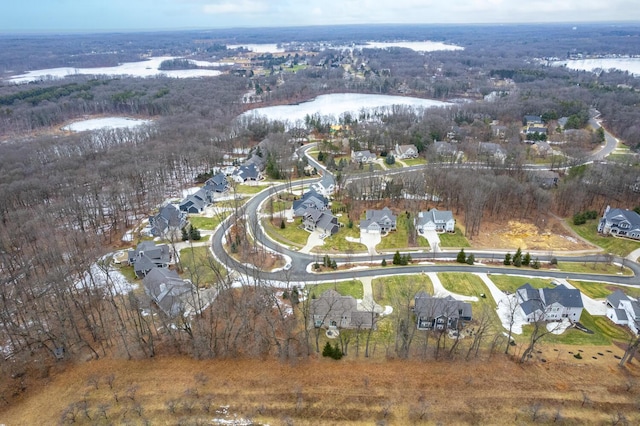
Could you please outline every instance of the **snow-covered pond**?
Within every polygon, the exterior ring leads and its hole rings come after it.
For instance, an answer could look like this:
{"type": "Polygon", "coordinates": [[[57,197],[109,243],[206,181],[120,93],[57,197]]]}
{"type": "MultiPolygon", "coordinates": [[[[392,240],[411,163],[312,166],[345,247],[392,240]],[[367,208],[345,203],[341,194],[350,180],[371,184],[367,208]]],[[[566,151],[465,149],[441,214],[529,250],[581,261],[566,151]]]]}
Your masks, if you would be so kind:
{"type": "Polygon", "coordinates": [[[124,117],[105,117],[101,118],[97,118],[78,121],[69,124],[62,127],[62,130],[76,132],[104,129],[127,128],[133,128],[152,123],[152,120],[135,119],[124,117]]]}
{"type": "Polygon", "coordinates": [[[356,117],[363,111],[369,112],[389,108],[394,105],[401,105],[416,108],[444,107],[452,105],[451,103],[428,99],[386,95],[356,94],[331,94],[319,96],[311,101],[293,105],[284,105],[260,108],[245,112],[243,115],[248,116],[252,115],[268,118],[266,119],[293,123],[304,120],[307,115],[311,116],[317,114],[323,117],[327,117],[336,122],[341,115],[347,112],[356,117]]]}
{"type": "Polygon", "coordinates": [[[425,40],[426,41],[408,41],[386,42],[368,42],[363,45],[356,45],[355,48],[376,48],[383,49],[393,47],[398,47],[405,48],[420,52],[445,51],[463,50],[464,48],[460,46],[425,40]]]}
{"type": "Polygon", "coordinates": [[[278,45],[274,43],[257,44],[253,44],[241,44],[227,45],[227,49],[233,49],[244,48],[252,52],[259,53],[281,53],[285,52],[285,48],[278,47],[278,45]]]}
{"type": "Polygon", "coordinates": [[[571,69],[586,71],[594,71],[615,69],[628,72],[636,76],[640,76],[640,58],[636,57],[622,57],[620,58],[598,58],[574,60],[556,61],[552,63],[552,65],[559,66],[565,66],[571,69]]]}
{"type": "MultiPolygon", "coordinates": [[[[222,71],[207,69],[171,70],[163,71],[158,68],[163,61],[177,59],[177,57],[165,56],[167,57],[154,57],[144,61],[125,63],[112,67],[81,68],[65,67],[30,71],[24,74],[11,77],[7,81],[13,83],[25,83],[35,81],[54,79],[60,79],[72,75],[100,75],[113,76],[152,77],[162,75],[169,77],[178,78],[212,77],[220,75],[222,71]]],[[[227,65],[227,63],[223,63],[200,61],[190,61],[196,65],[212,67],[227,65]]]]}

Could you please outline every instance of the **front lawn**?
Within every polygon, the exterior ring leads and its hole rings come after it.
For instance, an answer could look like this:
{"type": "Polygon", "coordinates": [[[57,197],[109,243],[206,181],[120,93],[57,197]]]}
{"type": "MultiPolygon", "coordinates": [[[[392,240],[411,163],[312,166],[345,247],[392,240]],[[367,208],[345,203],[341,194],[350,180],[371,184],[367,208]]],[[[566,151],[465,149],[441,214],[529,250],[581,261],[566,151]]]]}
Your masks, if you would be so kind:
{"type": "MultiPolygon", "coordinates": [[[[381,242],[376,247],[376,249],[381,251],[388,250],[395,250],[409,247],[409,242],[408,242],[410,230],[413,226],[412,219],[411,217],[407,218],[406,214],[399,214],[397,220],[396,231],[391,232],[381,238],[381,242]]],[[[424,238],[416,238],[416,244],[418,247],[429,248],[428,241],[424,238]]]]}
{"type": "Polygon", "coordinates": [[[311,284],[307,283],[306,285],[309,293],[309,297],[320,297],[325,292],[332,289],[344,296],[351,296],[357,299],[362,299],[364,294],[362,283],[358,280],[351,280],[345,281],[331,283],[311,284]]]}
{"type": "Polygon", "coordinates": [[[640,297],[640,288],[636,287],[616,286],[616,285],[600,283],[588,282],[573,280],[569,280],[569,282],[587,296],[596,299],[604,299],[616,290],[620,290],[630,296],[636,298],[640,297]]]}
{"type": "Polygon", "coordinates": [[[455,248],[470,247],[468,240],[464,236],[461,230],[457,227],[455,227],[455,233],[445,233],[439,234],[440,242],[440,247],[453,247],[455,248]]]}
{"type": "Polygon", "coordinates": [[[567,218],[566,222],[579,236],[602,248],[607,252],[622,256],[626,256],[633,250],[640,248],[640,242],[630,240],[611,236],[608,237],[598,234],[597,229],[597,225],[600,219],[588,220],[584,225],[574,225],[571,218],[567,218]]]}
{"type": "Polygon", "coordinates": [[[191,225],[200,230],[214,230],[228,214],[226,215],[217,215],[213,217],[195,216],[189,216],[189,221],[191,225]]]}
{"type": "Polygon", "coordinates": [[[373,297],[376,302],[381,305],[393,305],[395,300],[404,299],[405,292],[409,292],[412,298],[417,292],[424,291],[431,295],[433,294],[433,285],[430,278],[426,275],[418,274],[412,275],[399,275],[382,277],[372,280],[373,297]]]}
{"type": "Polygon", "coordinates": [[[256,194],[269,187],[267,186],[269,185],[256,185],[238,184],[235,188],[235,192],[238,194],[256,194]]]}
{"type": "Polygon", "coordinates": [[[306,245],[310,233],[301,227],[299,218],[293,221],[295,222],[285,222],[285,227],[284,229],[274,226],[268,218],[262,221],[263,226],[267,235],[276,241],[292,246],[301,248],[306,245]]]}
{"type": "Polygon", "coordinates": [[[629,276],[633,274],[632,270],[602,261],[604,262],[558,262],[557,266],[559,270],[567,272],[582,273],[590,273],[612,275],[625,275],[629,276]]]}
{"type": "Polygon", "coordinates": [[[404,162],[408,167],[427,164],[427,163],[426,159],[422,158],[418,157],[420,158],[405,159],[400,161],[404,162]]]}
{"type": "Polygon", "coordinates": [[[551,280],[547,279],[529,277],[525,277],[506,275],[490,275],[491,280],[500,290],[509,292],[510,293],[514,293],[518,288],[527,283],[531,284],[532,287],[537,289],[542,288],[553,287],[551,280]]]}
{"type": "Polygon", "coordinates": [[[209,251],[207,246],[200,247],[186,248],[180,251],[180,264],[183,270],[180,277],[191,280],[196,287],[209,287],[217,282],[218,278],[222,278],[226,276],[228,270],[215,260],[209,251]]]}
{"type": "Polygon", "coordinates": [[[358,239],[360,238],[360,231],[357,225],[354,223],[350,229],[347,225],[348,219],[346,215],[344,215],[338,218],[339,222],[345,225],[341,227],[337,233],[331,236],[326,237],[322,246],[314,248],[312,251],[321,253],[325,252],[336,253],[358,253],[367,252],[367,248],[363,243],[347,241],[345,237],[350,237],[358,239]]]}

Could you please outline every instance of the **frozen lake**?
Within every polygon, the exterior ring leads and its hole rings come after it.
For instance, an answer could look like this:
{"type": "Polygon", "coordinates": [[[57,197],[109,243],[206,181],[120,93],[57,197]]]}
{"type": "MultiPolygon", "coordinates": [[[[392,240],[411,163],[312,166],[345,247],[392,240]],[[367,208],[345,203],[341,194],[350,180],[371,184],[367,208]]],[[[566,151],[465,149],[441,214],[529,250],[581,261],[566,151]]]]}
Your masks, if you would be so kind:
{"type": "Polygon", "coordinates": [[[143,125],[152,123],[152,120],[146,120],[123,117],[104,117],[102,118],[97,118],[78,121],[69,124],[62,127],[62,130],[76,132],[104,129],[127,128],[134,128],[143,125]]]}
{"type": "Polygon", "coordinates": [[[635,58],[628,57],[624,58],[600,58],[576,60],[557,61],[552,63],[552,65],[559,66],[565,66],[568,68],[577,70],[590,71],[618,69],[616,70],[627,71],[636,76],[640,76],[640,58],[635,58]]]}
{"type": "Polygon", "coordinates": [[[295,105],[284,105],[259,108],[246,112],[242,115],[251,115],[265,117],[270,120],[275,120],[293,123],[304,120],[307,115],[319,114],[324,117],[329,117],[336,122],[343,113],[348,112],[357,118],[361,111],[370,111],[389,108],[394,105],[402,105],[417,108],[445,107],[453,104],[435,100],[410,97],[383,95],[359,94],[330,94],[320,96],[310,101],[295,105]]]}
{"type": "MultiPolygon", "coordinates": [[[[113,76],[152,77],[162,75],[169,77],[178,78],[212,77],[220,75],[222,71],[207,69],[171,70],[167,71],[158,70],[162,61],[176,59],[178,57],[154,57],[144,61],[125,63],[112,67],[80,68],[64,67],[30,71],[24,74],[11,77],[6,81],[14,83],[26,83],[34,81],[53,79],[60,79],[72,75],[100,75],[113,76]]],[[[229,64],[200,61],[190,61],[199,66],[207,66],[212,67],[225,65],[229,64]]]]}
{"type": "MultiPolygon", "coordinates": [[[[463,47],[438,42],[428,41],[406,41],[384,42],[376,42],[372,41],[367,43],[348,46],[344,45],[330,46],[327,48],[342,49],[349,49],[376,48],[383,49],[391,47],[398,47],[407,48],[416,51],[421,52],[444,51],[463,50],[463,47]]],[[[257,53],[284,53],[286,50],[273,43],[272,44],[243,44],[227,45],[227,48],[232,49],[243,47],[248,50],[257,53]]]]}

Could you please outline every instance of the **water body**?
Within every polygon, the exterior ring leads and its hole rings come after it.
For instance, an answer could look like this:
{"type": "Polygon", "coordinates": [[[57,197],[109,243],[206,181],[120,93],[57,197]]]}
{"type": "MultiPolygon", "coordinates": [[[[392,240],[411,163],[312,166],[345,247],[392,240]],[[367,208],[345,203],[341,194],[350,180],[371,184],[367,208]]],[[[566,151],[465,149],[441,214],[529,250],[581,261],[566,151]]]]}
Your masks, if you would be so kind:
{"type": "MultiPolygon", "coordinates": [[[[178,59],[175,57],[154,57],[144,61],[125,63],[112,67],[80,68],[64,67],[30,71],[24,74],[11,77],[7,81],[13,83],[25,83],[42,80],[59,79],[72,75],[95,75],[118,76],[143,77],[152,77],[162,75],[169,77],[178,78],[213,77],[221,74],[219,70],[203,69],[173,70],[164,71],[159,69],[160,64],[166,60],[178,59]]],[[[191,61],[200,66],[220,66],[225,64],[200,61],[191,61]]]]}
{"type": "Polygon", "coordinates": [[[293,105],[281,105],[254,109],[243,114],[264,117],[270,120],[294,123],[303,122],[306,116],[318,114],[336,123],[341,115],[347,112],[357,118],[361,112],[372,112],[377,110],[388,109],[394,105],[401,105],[416,108],[444,107],[452,105],[451,103],[428,99],[386,95],[356,94],[330,94],[319,96],[311,101],[293,105]]]}
{"type": "Polygon", "coordinates": [[[62,127],[62,130],[76,132],[106,129],[129,128],[133,128],[152,123],[152,120],[146,120],[123,117],[101,117],[103,118],[86,119],[88,120],[77,121],[62,127]]]}
{"type": "Polygon", "coordinates": [[[599,58],[575,60],[556,61],[551,65],[560,66],[565,66],[568,68],[577,70],[597,72],[602,70],[606,71],[612,69],[626,71],[636,76],[640,76],[640,58],[633,57],[624,57],[620,58],[599,58]]]}

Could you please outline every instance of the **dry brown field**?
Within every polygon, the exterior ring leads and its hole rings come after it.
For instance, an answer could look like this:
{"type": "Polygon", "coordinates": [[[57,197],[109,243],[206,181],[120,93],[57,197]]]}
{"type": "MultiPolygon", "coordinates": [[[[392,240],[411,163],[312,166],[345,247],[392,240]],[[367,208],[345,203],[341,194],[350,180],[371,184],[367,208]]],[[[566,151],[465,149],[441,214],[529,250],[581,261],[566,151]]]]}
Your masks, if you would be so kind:
{"type": "Polygon", "coordinates": [[[636,360],[626,368],[618,368],[615,355],[622,355],[622,350],[613,346],[604,348],[588,347],[579,361],[567,352],[577,348],[542,345],[546,362],[537,359],[523,365],[501,354],[495,355],[489,360],[455,361],[312,359],[291,364],[270,360],[213,360],[199,361],[184,357],[171,357],[129,361],[104,359],[68,366],[62,374],[54,372],[39,386],[27,391],[23,397],[0,410],[0,424],[14,425],[89,424],[223,424],[213,421],[249,420],[254,424],[286,425],[457,424],[617,424],[640,424],[640,365],[636,360]]]}

